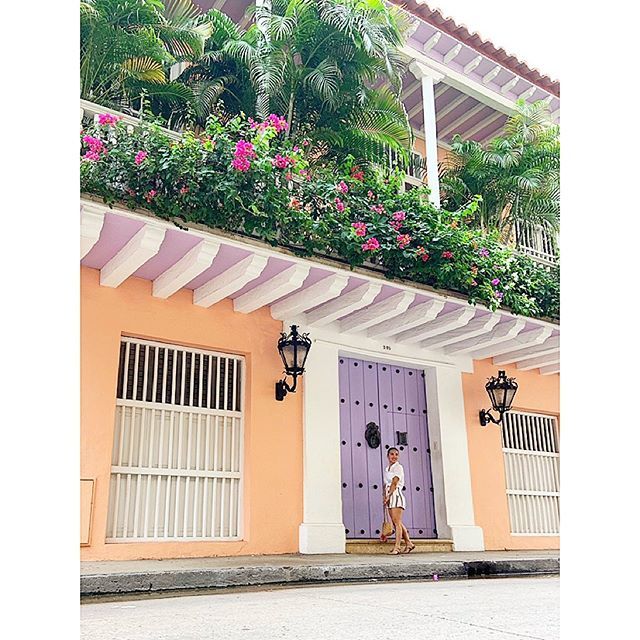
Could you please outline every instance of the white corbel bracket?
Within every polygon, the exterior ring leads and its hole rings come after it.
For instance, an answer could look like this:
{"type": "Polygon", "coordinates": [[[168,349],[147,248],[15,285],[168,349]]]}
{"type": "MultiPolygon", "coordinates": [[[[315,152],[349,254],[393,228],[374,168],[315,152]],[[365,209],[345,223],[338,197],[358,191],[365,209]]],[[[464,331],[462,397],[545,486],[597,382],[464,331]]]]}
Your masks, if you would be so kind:
{"type": "Polygon", "coordinates": [[[421,80],[424,76],[432,78],[434,84],[441,82],[445,76],[437,71],[415,60],[413,60],[409,65],[409,70],[417,80],[421,80]]]}

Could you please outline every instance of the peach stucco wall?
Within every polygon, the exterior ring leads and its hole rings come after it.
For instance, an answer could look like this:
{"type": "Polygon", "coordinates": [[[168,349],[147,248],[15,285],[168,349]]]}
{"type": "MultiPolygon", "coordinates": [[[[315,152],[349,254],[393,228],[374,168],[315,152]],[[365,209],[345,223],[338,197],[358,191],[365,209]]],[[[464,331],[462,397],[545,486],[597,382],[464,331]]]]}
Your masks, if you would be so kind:
{"type": "Polygon", "coordinates": [[[184,288],[166,300],[151,297],[152,282],[132,277],[116,288],[101,287],[97,270],[82,268],[81,279],[81,477],[96,479],[90,545],[81,549],[82,560],[193,557],[297,552],[298,548],[298,526],[302,519],[302,393],[290,394],[283,403],[274,401],[274,384],[283,368],[275,345],[283,324],[272,319],[266,307],[249,314],[234,313],[231,300],[226,299],[207,309],[192,305],[192,293],[184,288]],[[115,410],[116,385],[120,338],[121,334],[242,355],[246,361],[244,493],[244,540],[236,542],[157,542],[105,544],[110,469],[115,410]]]}
{"type": "MultiPolygon", "coordinates": [[[[519,549],[559,549],[559,536],[534,537],[510,535],[510,530],[504,465],[499,427],[491,423],[486,427],[480,427],[478,414],[480,410],[490,408],[490,403],[484,387],[488,377],[497,375],[498,367],[489,359],[474,362],[474,374],[463,374],[463,385],[475,519],[476,524],[483,529],[486,550],[519,549]]],[[[543,376],[536,370],[522,371],[513,366],[500,365],[509,377],[516,377],[519,387],[511,409],[553,415],[559,418],[559,374],[543,376]]]]}

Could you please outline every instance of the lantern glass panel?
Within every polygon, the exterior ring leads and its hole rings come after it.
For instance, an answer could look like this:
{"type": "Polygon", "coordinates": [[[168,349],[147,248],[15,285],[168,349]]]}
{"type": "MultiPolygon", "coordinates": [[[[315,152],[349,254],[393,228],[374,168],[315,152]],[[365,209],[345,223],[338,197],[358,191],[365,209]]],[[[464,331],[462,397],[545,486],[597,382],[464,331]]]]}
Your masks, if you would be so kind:
{"type": "Polygon", "coordinates": [[[294,344],[288,343],[290,344],[285,344],[282,350],[282,356],[285,363],[285,368],[289,371],[297,370],[296,355],[296,348],[294,344]]]}
{"type": "Polygon", "coordinates": [[[517,388],[518,387],[511,387],[510,389],[506,390],[505,409],[506,410],[510,410],[517,388]]]}
{"type": "Polygon", "coordinates": [[[309,350],[309,345],[305,343],[301,343],[303,344],[298,345],[298,357],[299,367],[300,371],[304,370],[305,365],[309,350]]]}
{"type": "Polygon", "coordinates": [[[493,409],[497,409],[498,405],[498,400],[496,396],[496,390],[489,385],[487,385],[486,389],[492,404],[493,409]]]}

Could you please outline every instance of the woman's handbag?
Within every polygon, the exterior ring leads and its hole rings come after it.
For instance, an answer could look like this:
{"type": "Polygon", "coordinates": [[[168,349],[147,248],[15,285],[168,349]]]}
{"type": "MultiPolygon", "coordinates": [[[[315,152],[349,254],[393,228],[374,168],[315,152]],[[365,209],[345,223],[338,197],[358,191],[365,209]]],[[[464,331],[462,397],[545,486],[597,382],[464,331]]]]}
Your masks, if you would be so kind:
{"type": "Polygon", "coordinates": [[[388,510],[385,506],[384,511],[383,519],[384,518],[381,531],[381,538],[384,542],[390,536],[391,536],[394,530],[393,523],[389,520],[387,520],[387,514],[388,510]]]}

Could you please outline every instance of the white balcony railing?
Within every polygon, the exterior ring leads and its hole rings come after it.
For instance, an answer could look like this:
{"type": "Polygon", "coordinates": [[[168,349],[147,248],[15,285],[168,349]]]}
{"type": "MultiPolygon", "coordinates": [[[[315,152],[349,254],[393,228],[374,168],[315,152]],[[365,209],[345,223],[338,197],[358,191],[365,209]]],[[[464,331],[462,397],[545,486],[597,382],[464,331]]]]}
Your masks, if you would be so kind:
{"type": "MultiPolygon", "coordinates": [[[[121,117],[123,122],[132,127],[136,127],[140,125],[141,120],[137,117],[120,112],[89,101],[82,99],[80,101],[80,122],[96,121],[99,114],[109,114],[121,117]]],[[[162,127],[163,132],[168,136],[174,139],[181,139],[181,133],[162,127]]]]}
{"type": "Polygon", "coordinates": [[[516,221],[515,228],[515,240],[517,249],[523,253],[546,265],[555,265],[558,261],[558,238],[555,232],[551,229],[542,225],[538,224],[525,223],[520,221],[516,221]]]}

